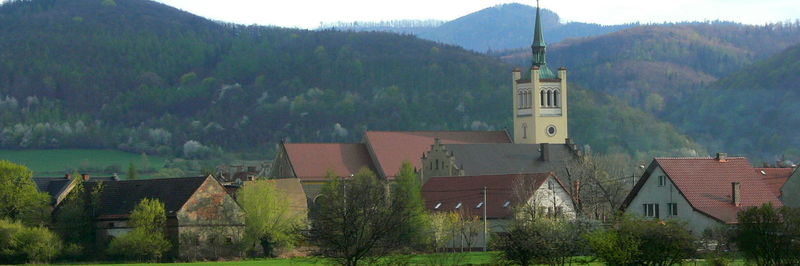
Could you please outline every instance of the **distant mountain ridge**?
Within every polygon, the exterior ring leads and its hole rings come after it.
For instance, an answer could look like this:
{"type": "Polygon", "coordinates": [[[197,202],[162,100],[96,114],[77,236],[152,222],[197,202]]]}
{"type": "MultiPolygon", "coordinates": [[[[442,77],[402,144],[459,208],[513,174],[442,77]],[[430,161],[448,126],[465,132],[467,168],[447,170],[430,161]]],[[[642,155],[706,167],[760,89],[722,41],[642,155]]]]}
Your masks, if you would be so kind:
{"type": "MultiPolygon", "coordinates": [[[[325,25],[320,29],[333,28],[344,30],[365,31],[383,31],[412,34],[424,39],[460,46],[470,50],[481,52],[504,50],[522,47],[530,46],[533,38],[532,34],[536,12],[536,8],[523,4],[514,3],[499,5],[481,10],[438,25],[434,24],[417,27],[402,26],[396,27],[376,27],[374,22],[359,22],[336,25],[325,25]]],[[[556,43],[568,38],[584,37],[604,34],[636,26],[639,24],[630,24],[606,26],[590,23],[573,22],[561,23],[560,17],[555,13],[546,9],[542,9],[542,21],[547,43],[556,43]]]]}

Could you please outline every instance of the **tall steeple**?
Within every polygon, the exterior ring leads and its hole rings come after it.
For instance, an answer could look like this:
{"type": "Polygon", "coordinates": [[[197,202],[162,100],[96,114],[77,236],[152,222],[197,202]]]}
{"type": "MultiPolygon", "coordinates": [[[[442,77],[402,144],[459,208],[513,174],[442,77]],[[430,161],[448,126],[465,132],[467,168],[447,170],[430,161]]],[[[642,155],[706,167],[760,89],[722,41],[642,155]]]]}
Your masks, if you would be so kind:
{"type": "Polygon", "coordinates": [[[532,63],[532,67],[539,67],[540,71],[540,78],[552,79],[558,77],[547,67],[546,58],[546,45],[544,40],[541,20],[541,16],[539,4],[539,0],[537,0],[537,8],[535,24],[534,35],[534,39],[531,47],[533,56],[532,63]]]}

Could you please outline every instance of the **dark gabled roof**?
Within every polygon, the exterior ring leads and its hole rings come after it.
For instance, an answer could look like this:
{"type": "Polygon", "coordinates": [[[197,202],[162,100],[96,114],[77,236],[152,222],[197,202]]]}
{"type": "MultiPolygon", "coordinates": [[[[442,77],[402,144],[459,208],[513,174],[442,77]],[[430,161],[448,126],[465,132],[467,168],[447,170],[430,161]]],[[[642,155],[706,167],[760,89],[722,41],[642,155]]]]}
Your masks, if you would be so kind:
{"type": "MultiPolygon", "coordinates": [[[[209,177],[186,177],[184,178],[172,178],[118,181],[104,182],[97,214],[97,218],[126,218],[140,201],[146,198],[157,199],[164,203],[168,216],[174,216],[180,209],[209,177]]],[[[90,193],[97,187],[98,181],[90,181],[85,183],[86,189],[86,193],[90,193]]]]}
{"type": "Polygon", "coordinates": [[[483,208],[489,207],[486,210],[488,219],[503,219],[512,216],[512,208],[517,202],[514,194],[516,186],[522,184],[530,190],[525,192],[528,197],[546,181],[549,177],[553,177],[563,187],[559,179],[552,173],[530,173],[526,174],[491,175],[473,176],[435,177],[426,182],[422,189],[426,207],[429,211],[456,211],[461,212],[465,215],[483,217],[483,208]],[[483,190],[485,186],[487,191],[487,206],[482,204],[480,208],[476,207],[483,201],[483,190]],[[454,208],[460,203],[459,209],[454,208]]]}
{"type": "Polygon", "coordinates": [[[724,223],[737,223],[737,212],[748,207],[759,206],[768,202],[777,207],[783,206],[778,198],[756,173],[754,169],[747,159],[743,157],[730,157],[721,161],[714,158],[707,157],[703,158],[655,158],[626,199],[621,207],[625,210],[644,185],[651,174],[658,167],[662,168],[667,176],[675,185],[679,193],[685,197],[693,209],[724,223]],[[741,202],[740,206],[734,206],[732,198],[732,182],[740,182],[740,188],[741,202]]]}
{"type": "Polygon", "coordinates": [[[375,171],[372,161],[364,144],[332,143],[285,143],[284,146],[288,159],[297,178],[304,181],[325,180],[328,170],[332,171],[339,176],[346,177],[356,173],[362,168],[366,168],[375,171]]]}
{"type": "Polygon", "coordinates": [[[62,177],[34,177],[33,180],[36,184],[37,188],[40,192],[44,192],[49,194],[51,198],[51,203],[55,203],[59,195],[64,192],[69,185],[73,180],[62,177]]]}
{"type": "MultiPolygon", "coordinates": [[[[36,185],[39,191],[48,193],[51,197],[51,204],[57,204],[57,200],[62,193],[68,192],[67,190],[72,182],[74,177],[67,175],[68,176],[54,177],[34,177],[32,178],[36,185]]],[[[109,176],[107,177],[91,177],[90,180],[101,181],[109,181],[118,180],[113,176],[109,176]]],[[[82,178],[80,175],[78,178],[82,178]]]]}
{"type": "Polygon", "coordinates": [[[554,172],[559,176],[566,176],[566,167],[568,162],[577,159],[576,154],[567,144],[545,144],[549,149],[549,161],[542,160],[541,144],[522,144],[500,143],[493,143],[489,144],[444,144],[445,148],[454,155],[459,168],[463,168],[464,174],[472,176],[483,175],[554,172]]]}
{"type": "Polygon", "coordinates": [[[390,180],[393,180],[404,161],[410,161],[416,169],[421,169],[421,162],[420,158],[424,152],[429,150],[437,137],[442,143],[449,144],[484,143],[511,143],[512,141],[507,132],[503,131],[411,131],[407,132],[379,131],[366,131],[364,138],[374,160],[379,174],[390,180]]]}

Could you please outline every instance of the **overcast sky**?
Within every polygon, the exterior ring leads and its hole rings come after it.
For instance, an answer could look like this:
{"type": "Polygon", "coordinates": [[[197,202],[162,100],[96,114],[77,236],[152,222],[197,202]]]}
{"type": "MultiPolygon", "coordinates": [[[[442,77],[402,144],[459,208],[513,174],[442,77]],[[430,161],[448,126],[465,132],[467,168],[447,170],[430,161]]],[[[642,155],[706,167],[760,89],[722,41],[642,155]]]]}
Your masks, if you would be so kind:
{"type": "MultiPolygon", "coordinates": [[[[503,3],[517,2],[535,5],[535,1],[491,0],[403,0],[399,1],[373,0],[310,0],[157,0],[157,1],[212,19],[245,24],[275,25],[288,27],[317,28],[321,22],[352,21],[373,21],[407,19],[428,19],[451,20],[481,9],[503,3]]],[[[792,20],[800,18],[800,0],[609,0],[605,1],[589,0],[541,0],[542,7],[553,10],[565,20],[606,24],[617,24],[631,22],[667,22],[712,20],[719,19],[751,24],[792,20]]]]}
{"type": "MultiPolygon", "coordinates": [[[[211,19],[244,24],[274,25],[287,27],[316,28],[323,22],[337,22],[397,20],[402,19],[426,19],[451,20],[481,9],[503,3],[518,2],[535,6],[535,0],[520,1],[508,0],[342,0],[335,1],[330,0],[156,0],[158,1],[211,19]]],[[[541,0],[541,5],[558,13],[564,20],[605,24],[618,24],[632,22],[668,22],[718,20],[734,21],[749,24],[760,24],[800,19],[800,0],[605,0],[541,0]]]]}

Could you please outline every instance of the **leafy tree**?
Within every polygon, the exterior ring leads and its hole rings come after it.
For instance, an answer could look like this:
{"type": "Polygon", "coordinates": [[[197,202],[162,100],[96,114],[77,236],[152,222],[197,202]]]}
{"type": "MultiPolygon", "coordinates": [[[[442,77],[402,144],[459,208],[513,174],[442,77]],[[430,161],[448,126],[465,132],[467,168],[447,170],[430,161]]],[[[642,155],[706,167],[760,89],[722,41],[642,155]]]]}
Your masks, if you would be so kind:
{"type": "Polygon", "coordinates": [[[425,206],[420,183],[420,178],[416,173],[412,164],[408,161],[404,161],[396,177],[392,192],[393,204],[397,204],[401,212],[401,216],[408,217],[407,222],[401,225],[396,229],[399,234],[399,242],[404,244],[413,249],[421,249],[428,245],[430,238],[426,236],[427,232],[427,228],[430,228],[430,219],[425,206]]]}
{"type": "Polygon", "coordinates": [[[128,169],[128,180],[135,180],[139,179],[138,172],[135,165],[132,163],[130,163],[128,169]]]}
{"type": "Polygon", "coordinates": [[[278,190],[274,182],[267,180],[259,180],[246,183],[238,193],[239,202],[246,214],[245,223],[247,227],[246,232],[246,238],[254,244],[260,244],[266,256],[275,257],[275,248],[291,248],[299,236],[299,232],[306,224],[305,218],[307,214],[292,209],[285,192],[278,190]]]}
{"type": "Polygon", "coordinates": [[[739,248],[746,258],[760,265],[795,265],[800,264],[800,209],[795,208],[783,207],[776,209],[770,202],[759,207],[751,207],[738,213],[738,219],[739,223],[736,229],[735,240],[739,248]]]}
{"type": "Polygon", "coordinates": [[[347,179],[333,177],[325,184],[320,193],[319,203],[312,218],[312,226],[308,236],[312,243],[318,246],[320,255],[332,258],[342,265],[354,266],[364,259],[377,259],[404,244],[398,242],[401,233],[396,230],[408,223],[411,218],[409,214],[399,202],[395,202],[396,197],[389,197],[387,193],[386,184],[380,180],[369,169],[362,169],[354,177],[347,179]]]}
{"type": "Polygon", "coordinates": [[[75,184],[73,188],[54,213],[54,228],[65,242],[70,252],[67,254],[75,259],[98,254],[94,253],[87,253],[86,251],[94,250],[96,242],[96,229],[94,225],[94,215],[99,203],[99,196],[104,187],[103,182],[97,182],[93,189],[91,194],[86,194],[86,182],[76,173],[72,175],[77,179],[74,180],[75,184]]]}
{"type": "Polygon", "coordinates": [[[172,246],[165,236],[166,217],[166,213],[164,205],[160,200],[145,198],[136,206],[130,216],[129,223],[134,227],[133,231],[112,240],[108,248],[108,253],[118,258],[151,261],[156,261],[162,258],[172,246]]]}
{"type": "Polygon", "coordinates": [[[39,192],[32,178],[32,172],[27,167],[3,160],[0,160],[0,219],[20,220],[29,225],[40,224],[44,224],[48,222],[50,209],[49,204],[50,198],[47,193],[39,192]]]}

